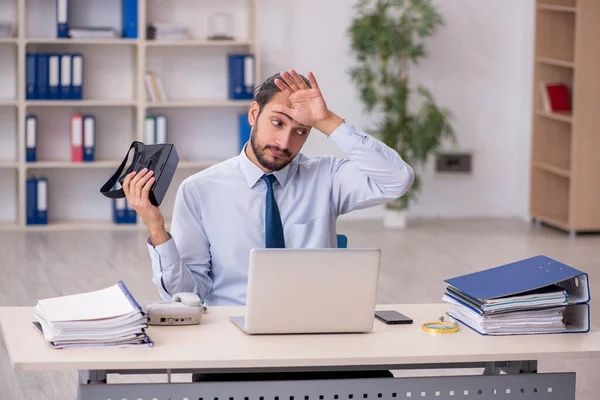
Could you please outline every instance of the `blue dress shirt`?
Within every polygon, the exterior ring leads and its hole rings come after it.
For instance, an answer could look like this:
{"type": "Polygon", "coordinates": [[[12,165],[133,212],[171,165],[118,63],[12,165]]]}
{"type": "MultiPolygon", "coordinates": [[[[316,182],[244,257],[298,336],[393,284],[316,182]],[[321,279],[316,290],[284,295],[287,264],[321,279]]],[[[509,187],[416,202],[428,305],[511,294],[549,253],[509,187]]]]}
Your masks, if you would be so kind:
{"type": "MultiPolygon", "coordinates": [[[[239,155],[186,178],[177,190],[169,241],[153,248],[149,236],[146,241],[152,261],[153,279],[162,298],[167,301],[177,292],[195,292],[208,305],[245,305],[248,273],[249,253],[252,248],[265,248],[265,203],[266,183],[260,177],[265,173],[249,160],[243,150],[239,155]],[[167,290],[162,288],[161,277],[167,290]]],[[[336,248],[336,221],[338,216],[355,210],[379,205],[404,195],[413,183],[414,177],[413,169],[393,150],[377,139],[357,129],[346,121],[330,135],[329,139],[346,154],[345,158],[326,156],[308,157],[300,153],[284,169],[275,172],[274,193],[283,223],[286,248],[336,248]]]]}

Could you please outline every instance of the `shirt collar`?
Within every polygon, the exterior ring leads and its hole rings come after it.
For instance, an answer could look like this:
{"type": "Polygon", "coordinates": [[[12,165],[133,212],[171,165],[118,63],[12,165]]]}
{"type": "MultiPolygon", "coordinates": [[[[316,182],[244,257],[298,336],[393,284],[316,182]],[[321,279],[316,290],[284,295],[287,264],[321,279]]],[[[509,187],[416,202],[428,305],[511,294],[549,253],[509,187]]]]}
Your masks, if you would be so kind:
{"type": "MultiPolygon", "coordinates": [[[[265,172],[252,162],[245,153],[245,148],[249,145],[249,141],[243,148],[239,155],[241,169],[246,179],[248,186],[251,188],[258,182],[265,173],[265,172]]],[[[298,154],[286,167],[281,170],[273,172],[279,184],[284,188],[295,170],[297,169],[297,162],[298,154]]]]}

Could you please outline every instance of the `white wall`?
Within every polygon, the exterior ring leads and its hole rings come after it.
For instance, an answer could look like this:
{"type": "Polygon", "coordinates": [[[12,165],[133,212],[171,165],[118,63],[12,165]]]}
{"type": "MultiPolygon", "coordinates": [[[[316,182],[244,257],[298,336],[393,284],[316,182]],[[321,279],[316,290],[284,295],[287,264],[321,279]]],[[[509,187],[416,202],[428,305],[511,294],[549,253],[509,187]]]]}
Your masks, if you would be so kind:
{"type": "MultiPolygon", "coordinates": [[[[411,207],[411,216],[442,217],[487,216],[528,216],[528,204],[532,62],[533,58],[534,0],[436,0],[447,23],[428,44],[429,58],[411,71],[411,79],[427,86],[440,104],[451,109],[458,138],[458,148],[473,151],[474,170],[470,176],[436,174],[430,165],[423,173],[423,190],[419,203],[411,207]]],[[[292,67],[303,73],[313,70],[330,108],[366,130],[374,119],[365,113],[347,73],[352,61],[346,31],[352,19],[355,1],[339,0],[293,2],[276,0],[263,0],[261,31],[263,54],[262,72],[264,76],[292,67]]],[[[303,150],[307,154],[341,154],[323,135],[312,135],[303,150]]],[[[381,216],[382,207],[352,214],[351,218],[381,216]]]]}

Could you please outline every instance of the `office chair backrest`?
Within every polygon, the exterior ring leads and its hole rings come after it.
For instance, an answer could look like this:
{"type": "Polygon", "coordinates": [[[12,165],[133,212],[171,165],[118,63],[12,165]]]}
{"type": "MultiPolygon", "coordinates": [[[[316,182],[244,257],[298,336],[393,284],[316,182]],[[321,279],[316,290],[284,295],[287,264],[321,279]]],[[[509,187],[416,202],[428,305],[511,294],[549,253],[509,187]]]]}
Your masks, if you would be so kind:
{"type": "Polygon", "coordinates": [[[341,234],[337,234],[337,247],[340,248],[347,248],[347,244],[348,240],[346,235],[341,234]]]}

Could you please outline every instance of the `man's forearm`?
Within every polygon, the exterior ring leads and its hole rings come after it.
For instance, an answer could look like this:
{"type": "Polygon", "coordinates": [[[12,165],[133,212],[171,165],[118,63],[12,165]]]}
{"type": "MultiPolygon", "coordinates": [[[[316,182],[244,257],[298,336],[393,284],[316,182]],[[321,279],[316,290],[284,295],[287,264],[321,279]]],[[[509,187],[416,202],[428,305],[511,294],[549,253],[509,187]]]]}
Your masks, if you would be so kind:
{"type": "Polygon", "coordinates": [[[159,226],[153,226],[149,227],[149,233],[151,242],[154,247],[158,246],[170,240],[170,237],[165,228],[163,224],[159,226]]]}
{"type": "Polygon", "coordinates": [[[322,121],[315,124],[315,128],[323,133],[327,136],[329,136],[345,121],[333,112],[329,112],[329,116],[322,121]]]}
{"type": "Polygon", "coordinates": [[[334,200],[340,215],[356,209],[378,205],[402,196],[407,192],[414,180],[414,173],[412,169],[400,156],[395,150],[385,145],[382,141],[363,132],[346,122],[328,137],[346,154],[346,159],[340,159],[334,169],[334,200]]]}

